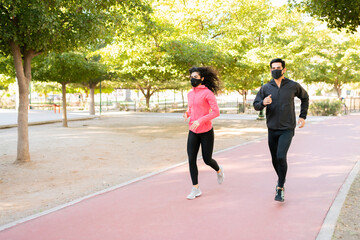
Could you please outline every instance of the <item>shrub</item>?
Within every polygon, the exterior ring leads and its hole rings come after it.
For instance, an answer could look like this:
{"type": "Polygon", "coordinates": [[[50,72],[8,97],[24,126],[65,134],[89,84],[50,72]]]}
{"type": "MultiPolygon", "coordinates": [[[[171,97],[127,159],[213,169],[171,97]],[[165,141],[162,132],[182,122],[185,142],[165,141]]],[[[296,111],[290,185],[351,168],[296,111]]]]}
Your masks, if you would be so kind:
{"type": "Polygon", "coordinates": [[[331,101],[328,99],[324,100],[316,101],[312,102],[312,103],[309,108],[311,114],[317,116],[334,116],[338,115],[341,111],[342,103],[340,100],[335,100],[331,101]]]}
{"type": "Polygon", "coordinates": [[[161,108],[160,110],[159,104],[156,104],[150,108],[150,111],[153,112],[160,112],[161,108]]]}
{"type": "Polygon", "coordinates": [[[14,109],[16,108],[15,104],[16,105],[15,99],[10,98],[9,95],[10,94],[1,94],[0,97],[0,108],[7,109],[14,109]]]}

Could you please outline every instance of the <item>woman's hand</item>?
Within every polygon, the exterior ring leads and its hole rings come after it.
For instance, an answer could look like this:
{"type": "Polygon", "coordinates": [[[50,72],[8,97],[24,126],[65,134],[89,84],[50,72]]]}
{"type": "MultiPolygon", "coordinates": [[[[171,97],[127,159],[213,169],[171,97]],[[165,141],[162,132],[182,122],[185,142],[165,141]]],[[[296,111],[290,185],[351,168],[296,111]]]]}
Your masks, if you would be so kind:
{"type": "Polygon", "coordinates": [[[190,125],[190,130],[195,131],[200,125],[200,124],[196,119],[196,122],[195,120],[191,126],[190,125]]]}
{"type": "Polygon", "coordinates": [[[188,115],[186,111],[183,115],[184,121],[187,121],[188,117],[188,115]]]}

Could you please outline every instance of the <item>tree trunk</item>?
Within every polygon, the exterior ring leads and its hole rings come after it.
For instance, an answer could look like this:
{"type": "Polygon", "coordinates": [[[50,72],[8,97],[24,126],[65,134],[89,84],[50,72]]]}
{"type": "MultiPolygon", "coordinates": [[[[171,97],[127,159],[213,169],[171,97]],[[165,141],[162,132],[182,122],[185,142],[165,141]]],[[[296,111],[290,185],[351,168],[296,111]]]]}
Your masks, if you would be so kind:
{"type": "Polygon", "coordinates": [[[157,89],[156,89],[152,92],[151,93],[151,88],[152,88],[149,84],[146,88],[146,92],[145,93],[145,89],[139,85],[138,86],[138,87],[146,99],[146,106],[149,110],[150,106],[150,99],[153,94],[157,91],[159,90],[157,89]]]}
{"type": "Polygon", "coordinates": [[[339,100],[341,97],[341,88],[339,88],[341,87],[337,88],[337,93],[339,100]]]}
{"type": "Polygon", "coordinates": [[[342,91],[341,87],[342,88],[341,84],[337,81],[335,81],[334,87],[337,93],[339,99],[341,99],[341,89],[342,91]]]}
{"type": "Polygon", "coordinates": [[[247,93],[247,91],[246,90],[242,90],[243,102],[243,113],[245,113],[246,107],[247,93]]]}
{"type": "Polygon", "coordinates": [[[63,114],[63,127],[68,127],[67,120],[66,102],[66,83],[62,83],[62,96],[63,112],[62,110],[63,114]]]}
{"type": "Polygon", "coordinates": [[[94,99],[95,85],[91,85],[89,86],[90,88],[90,94],[89,109],[90,115],[95,115],[95,103],[94,99]]]}
{"type": "Polygon", "coordinates": [[[181,90],[182,100],[182,105],[184,109],[185,106],[184,94],[184,90],[181,90]]]}
{"type": "Polygon", "coordinates": [[[146,105],[149,110],[150,108],[150,98],[151,96],[149,90],[147,90],[147,92],[145,96],[146,98],[146,105]]]}
{"type": "Polygon", "coordinates": [[[242,113],[245,113],[246,104],[246,100],[247,96],[246,97],[247,93],[247,90],[238,90],[239,94],[242,95],[243,100],[242,103],[242,107],[243,105],[242,109],[242,113]]]}
{"type": "Polygon", "coordinates": [[[21,51],[19,46],[13,42],[10,42],[10,45],[12,52],[14,60],[14,64],[19,87],[19,96],[18,119],[18,130],[17,153],[17,157],[15,163],[21,163],[30,162],[29,144],[28,131],[28,122],[29,92],[29,84],[31,80],[31,61],[34,56],[33,52],[28,52],[24,54],[24,64],[23,64],[21,51]]]}
{"type": "Polygon", "coordinates": [[[146,99],[146,105],[147,109],[150,109],[150,98],[152,94],[151,93],[151,86],[148,85],[146,88],[146,93],[144,94],[146,99]]]}

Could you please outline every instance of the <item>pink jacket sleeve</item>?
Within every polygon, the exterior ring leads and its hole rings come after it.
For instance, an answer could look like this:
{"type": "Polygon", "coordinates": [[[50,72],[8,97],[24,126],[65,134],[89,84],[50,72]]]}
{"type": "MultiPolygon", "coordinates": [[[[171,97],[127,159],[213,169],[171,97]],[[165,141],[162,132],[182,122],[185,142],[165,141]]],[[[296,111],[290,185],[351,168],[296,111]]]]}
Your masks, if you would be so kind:
{"type": "MultiPolygon", "coordinates": [[[[190,117],[191,116],[191,106],[190,106],[190,103],[188,103],[188,109],[187,109],[186,114],[187,114],[187,117],[190,117]]],[[[188,94],[188,99],[189,99],[189,94],[188,94]]],[[[188,102],[189,102],[189,101],[188,102]]]]}
{"type": "Polygon", "coordinates": [[[198,119],[198,121],[201,125],[201,123],[209,121],[219,116],[220,114],[219,110],[215,96],[212,92],[209,92],[206,96],[206,100],[207,100],[210,106],[211,111],[209,111],[209,113],[198,119]]]}

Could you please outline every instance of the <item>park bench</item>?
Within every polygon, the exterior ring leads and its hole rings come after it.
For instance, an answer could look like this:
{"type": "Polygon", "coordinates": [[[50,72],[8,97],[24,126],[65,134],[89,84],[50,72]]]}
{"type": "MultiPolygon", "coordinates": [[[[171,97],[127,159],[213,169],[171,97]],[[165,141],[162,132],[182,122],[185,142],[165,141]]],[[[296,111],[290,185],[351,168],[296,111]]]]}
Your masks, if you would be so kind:
{"type": "Polygon", "coordinates": [[[58,108],[58,113],[60,113],[60,105],[54,104],[29,104],[29,109],[40,108],[48,108],[46,109],[52,108],[54,109],[54,113],[56,113],[56,108],[58,108]]]}

